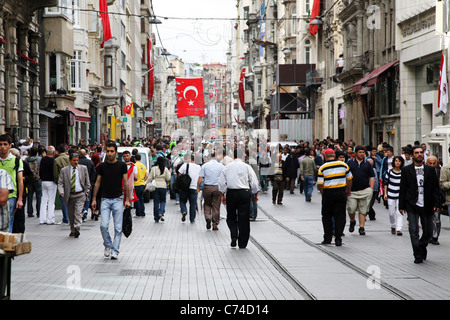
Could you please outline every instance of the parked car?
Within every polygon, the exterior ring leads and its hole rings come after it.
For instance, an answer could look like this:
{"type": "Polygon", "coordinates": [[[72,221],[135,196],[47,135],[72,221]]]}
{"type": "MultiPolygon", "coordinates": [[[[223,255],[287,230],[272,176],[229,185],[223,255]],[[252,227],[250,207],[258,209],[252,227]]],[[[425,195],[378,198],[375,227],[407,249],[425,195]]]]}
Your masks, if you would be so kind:
{"type": "MultiPolygon", "coordinates": [[[[144,147],[118,147],[118,154],[117,158],[119,161],[123,161],[123,152],[128,150],[131,154],[133,149],[137,149],[138,153],[141,157],[141,161],[144,165],[149,173],[153,164],[150,148],[144,147]]],[[[149,190],[144,191],[144,202],[148,203],[151,199],[151,195],[149,190]]],[[[103,159],[103,161],[106,161],[106,154],[103,159]]]]}

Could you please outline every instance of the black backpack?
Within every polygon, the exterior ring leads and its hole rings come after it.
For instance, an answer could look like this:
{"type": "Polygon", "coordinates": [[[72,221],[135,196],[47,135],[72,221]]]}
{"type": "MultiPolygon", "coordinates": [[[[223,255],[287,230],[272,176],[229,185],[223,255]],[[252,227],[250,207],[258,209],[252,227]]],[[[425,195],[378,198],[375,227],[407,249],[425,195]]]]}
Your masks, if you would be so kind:
{"type": "Polygon", "coordinates": [[[189,175],[189,163],[187,164],[186,173],[184,174],[182,174],[178,176],[174,184],[174,191],[177,193],[183,192],[187,192],[191,183],[191,178],[189,175]]]}

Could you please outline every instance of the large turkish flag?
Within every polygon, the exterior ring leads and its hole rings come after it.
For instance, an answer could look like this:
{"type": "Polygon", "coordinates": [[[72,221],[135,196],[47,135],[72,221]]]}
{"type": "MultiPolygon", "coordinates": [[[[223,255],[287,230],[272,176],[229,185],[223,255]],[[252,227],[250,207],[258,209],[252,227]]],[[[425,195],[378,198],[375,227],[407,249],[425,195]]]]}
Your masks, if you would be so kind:
{"type": "Polygon", "coordinates": [[[112,38],[112,35],[111,30],[109,17],[108,10],[107,0],[100,0],[99,3],[100,16],[102,20],[103,30],[103,41],[101,45],[102,49],[104,47],[104,43],[112,38]]]}
{"type": "Polygon", "coordinates": [[[197,116],[204,117],[205,115],[204,93],[203,90],[203,78],[176,78],[177,86],[176,84],[177,96],[177,118],[188,116],[197,116]]]}

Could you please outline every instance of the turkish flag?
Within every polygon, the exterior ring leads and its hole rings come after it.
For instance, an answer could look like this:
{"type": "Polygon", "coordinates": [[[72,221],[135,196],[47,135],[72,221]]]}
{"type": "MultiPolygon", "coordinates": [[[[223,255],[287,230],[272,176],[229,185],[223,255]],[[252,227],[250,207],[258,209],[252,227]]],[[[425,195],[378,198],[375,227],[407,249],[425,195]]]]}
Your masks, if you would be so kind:
{"type": "MultiPolygon", "coordinates": [[[[320,0],[314,0],[313,8],[312,9],[311,14],[310,21],[314,20],[320,13],[320,0]]],[[[311,35],[316,35],[318,31],[319,26],[317,25],[311,25],[310,23],[309,27],[309,31],[311,35]]]]}
{"type": "Polygon", "coordinates": [[[109,17],[108,10],[107,0],[99,0],[99,6],[100,16],[102,20],[103,30],[103,41],[101,45],[102,49],[104,47],[104,43],[112,38],[111,28],[110,23],[109,17]]]}
{"type": "Polygon", "coordinates": [[[441,57],[440,73],[439,82],[439,86],[438,105],[439,109],[444,113],[448,112],[447,111],[447,106],[449,101],[448,94],[447,68],[446,63],[446,57],[444,53],[445,52],[442,52],[441,57]]]}
{"type": "Polygon", "coordinates": [[[205,115],[204,93],[203,90],[203,78],[176,78],[177,102],[177,118],[188,116],[197,116],[204,117],[205,115]]]}
{"type": "Polygon", "coordinates": [[[152,39],[149,38],[148,41],[148,67],[150,71],[149,70],[148,81],[148,95],[149,101],[152,101],[154,92],[154,76],[153,67],[152,46],[152,39]]]}
{"type": "Polygon", "coordinates": [[[239,86],[239,95],[240,103],[244,111],[245,111],[245,107],[244,90],[244,80],[245,72],[246,68],[244,67],[241,72],[239,86]]]}
{"type": "Polygon", "coordinates": [[[124,108],[124,112],[127,114],[131,114],[132,108],[132,104],[134,103],[132,103],[128,105],[124,108]]]}

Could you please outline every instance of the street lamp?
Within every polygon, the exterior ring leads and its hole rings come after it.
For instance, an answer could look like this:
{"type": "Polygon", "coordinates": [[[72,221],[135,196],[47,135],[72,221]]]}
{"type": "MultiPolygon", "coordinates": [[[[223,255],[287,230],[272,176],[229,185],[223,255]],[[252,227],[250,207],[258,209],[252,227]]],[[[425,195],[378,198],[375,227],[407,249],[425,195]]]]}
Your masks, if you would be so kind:
{"type": "Polygon", "coordinates": [[[166,56],[170,56],[171,55],[167,50],[163,48],[161,54],[161,55],[166,56]]]}
{"type": "Polygon", "coordinates": [[[324,13],[322,15],[316,16],[316,18],[309,22],[311,23],[308,24],[313,25],[323,25],[323,19],[328,13],[336,4],[337,3],[342,0],[336,0],[328,10],[324,13]]]}
{"type": "Polygon", "coordinates": [[[151,24],[162,24],[162,22],[154,16],[149,22],[151,24]]]}

